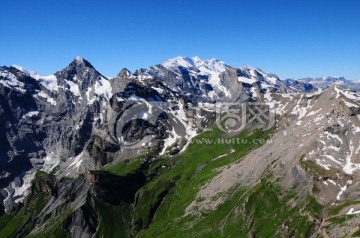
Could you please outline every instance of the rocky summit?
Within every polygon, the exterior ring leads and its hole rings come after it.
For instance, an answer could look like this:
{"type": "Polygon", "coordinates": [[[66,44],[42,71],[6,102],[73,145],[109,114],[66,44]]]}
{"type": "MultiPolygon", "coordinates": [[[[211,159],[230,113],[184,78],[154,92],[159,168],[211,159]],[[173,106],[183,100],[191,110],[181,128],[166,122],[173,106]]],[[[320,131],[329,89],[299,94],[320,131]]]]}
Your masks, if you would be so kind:
{"type": "Polygon", "coordinates": [[[203,60],[198,57],[177,57],[156,65],[131,72],[125,68],[112,78],[104,77],[89,61],[77,56],[67,67],[51,75],[45,76],[19,66],[0,66],[0,237],[266,237],[360,237],[360,104],[359,83],[340,77],[285,79],[251,66],[233,67],[216,58],[203,60]]]}

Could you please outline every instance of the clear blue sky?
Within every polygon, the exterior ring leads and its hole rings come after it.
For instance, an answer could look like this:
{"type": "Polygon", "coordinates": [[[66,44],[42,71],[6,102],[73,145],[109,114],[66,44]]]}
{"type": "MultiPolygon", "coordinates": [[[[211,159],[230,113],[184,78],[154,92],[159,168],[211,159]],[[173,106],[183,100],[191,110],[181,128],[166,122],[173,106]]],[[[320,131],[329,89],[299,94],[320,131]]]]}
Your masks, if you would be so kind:
{"type": "Polygon", "coordinates": [[[242,1],[180,0],[130,0],[126,1],[94,0],[81,1],[77,0],[2,0],[0,6],[0,65],[8,65],[17,64],[44,74],[50,74],[63,68],[78,55],[87,59],[101,72],[107,76],[113,76],[125,66],[132,70],[156,64],[176,56],[199,56],[204,59],[217,57],[236,67],[246,64],[277,74],[281,77],[299,78],[309,76],[343,75],[350,79],[360,79],[360,0],[246,0],[242,1]]]}

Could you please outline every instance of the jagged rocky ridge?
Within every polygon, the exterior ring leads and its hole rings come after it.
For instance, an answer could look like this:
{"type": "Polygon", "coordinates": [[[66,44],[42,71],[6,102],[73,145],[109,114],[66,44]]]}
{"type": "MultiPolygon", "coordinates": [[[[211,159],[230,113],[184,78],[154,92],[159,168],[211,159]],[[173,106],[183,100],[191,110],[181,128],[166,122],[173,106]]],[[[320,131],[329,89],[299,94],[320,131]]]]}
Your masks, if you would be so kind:
{"type": "Polygon", "coordinates": [[[342,88],[344,88],[355,91],[359,91],[360,90],[360,86],[358,82],[345,79],[344,77],[322,77],[324,78],[306,79],[301,79],[302,81],[306,81],[310,83],[319,88],[326,88],[330,86],[335,84],[342,88]]]}
{"type": "MultiPolygon", "coordinates": [[[[109,79],[103,76],[87,61],[78,57],[67,67],[51,76],[42,76],[19,67],[2,67],[0,80],[3,138],[1,162],[4,166],[1,177],[1,197],[8,212],[14,206],[14,202],[25,202],[25,207],[30,207],[40,193],[47,202],[43,209],[34,214],[35,223],[28,224],[22,232],[33,234],[46,230],[42,225],[51,219],[67,215],[62,222],[61,231],[76,237],[92,237],[101,226],[99,207],[108,206],[122,206],[126,210],[133,206],[140,206],[146,194],[138,190],[157,176],[162,167],[152,170],[151,165],[158,156],[171,156],[187,149],[190,139],[201,132],[201,128],[213,127],[215,106],[221,103],[263,102],[267,104],[276,116],[277,122],[273,136],[274,145],[264,145],[247,155],[240,164],[236,163],[222,172],[197,192],[197,198],[184,209],[184,214],[197,214],[198,210],[214,210],[228,199],[228,191],[238,186],[255,184],[266,173],[270,172],[278,177],[284,177],[280,184],[285,190],[295,186],[299,193],[316,189],[307,193],[315,197],[320,204],[327,207],[345,200],[352,201],[358,199],[356,172],[359,168],[357,153],[357,142],[359,95],[334,87],[316,93],[313,84],[282,81],[276,76],[246,65],[240,68],[233,68],[218,59],[204,61],[196,57],[190,58],[177,57],[148,69],[141,69],[132,74],[125,68],[115,78],[109,79]],[[146,155],[139,170],[125,175],[118,175],[98,170],[109,164],[140,156],[146,155]],[[134,105],[136,109],[130,116],[136,120],[127,121],[127,114],[134,105]],[[52,174],[35,174],[35,170],[42,170],[52,174]],[[30,182],[36,175],[36,179],[30,190],[30,182]],[[201,115],[195,114],[199,109],[203,110],[201,115]],[[30,191],[30,195],[25,201],[24,196],[30,191]],[[294,144],[298,145],[297,151],[292,148],[294,144]],[[235,176],[238,180],[226,179],[235,176]]],[[[135,232],[148,226],[161,202],[175,185],[176,180],[168,183],[148,216],[122,229],[135,232]]],[[[325,227],[319,226],[317,232],[327,232],[325,227]]],[[[335,226],[330,229],[345,232],[335,226]]],[[[231,155],[232,151],[220,156],[225,157],[231,155]]]]}

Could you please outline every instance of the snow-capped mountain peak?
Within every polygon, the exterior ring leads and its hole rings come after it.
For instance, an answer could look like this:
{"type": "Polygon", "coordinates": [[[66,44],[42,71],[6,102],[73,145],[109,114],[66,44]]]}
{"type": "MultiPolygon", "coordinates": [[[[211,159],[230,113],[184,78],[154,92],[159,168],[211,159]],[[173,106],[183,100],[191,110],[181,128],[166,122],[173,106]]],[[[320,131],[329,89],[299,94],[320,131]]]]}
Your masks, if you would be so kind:
{"type": "Polygon", "coordinates": [[[162,63],[163,66],[169,68],[177,68],[179,67],[190,68],[195,66],[193,60],[191,58],[187,57],[177,56],[179,57],[172,58],[167,60],[162,63]]]}
{"type": "Polygon", "coordinates": [[[78,56],[71,62],[70,66],[80,67],[84,67],[93,68],[95,67],[87,60],[79,56],[78,56]]]}
{"type": "Polygon", "coordinates": [[[282,82],[276,75],[267,73],[259,69],[246,65],[238,68],[232,67],[220,59],[214,58],[204,60],[197,56],[191,58],[179,56],[168,60],[159,65],[154,66],[144,70],[144,74],[152,76],[156,80],[160,81],[176,92],[187,96],[191,96],[191,100],[198,102],[212,102],[222,100],[231,101],[245,101],[249,99],[253,101],[259,100],[260,94],[268,91],[291,92],[295,91],[282,82]]]}
{"type": "Polygon", "coordinates": [[[200,72],[207,74],[212,74],[216,73],[218,74],[223,72],[227,69],[231,67],[223,61],[216,58],[212,58],[208,60],[201,60],[201,59],[197,57],[193,57],[192,60],[194,61],[196,68],[197,68],[201,71],[200,72]]]}
{"type": "Polygon", "coordinates": [[[74,59],[78,62],[84,62],[84,59],[80,56],[78,56],[74,59]]]}
{"type": "Polygon", "coordinates": [[[253,67],[247,64],[245,64],[239,68],[242,69],[240,70],[247,72],[248,72],[249,76],[254,77],[260,76],[265,77],[273,77],[279,79],[279,77],[274,74],[270,73],[267,72],[261,69],[253,67]]]}
{"type": "Polygon", "coordinates": [[[193,57],[185,57],[179,56],[174,58],[167,60],[160,65],[158,65],[151,67],[145,71],[146,74],[152,76],[161,81],[174,90],[182,93],[186,95],[197,95],[198,99],[193,100],[206,100],[208,99],[213,100],[216,95],[216,97],[223,94],[230,96],[230,94],[223,84],[220,79],[220,74],[231,68],[232,67],[223,61],[216,58],[212,58],[207,60],[204,60],[197,56],[193,57]],[[165,75],[169,75],[166,78],[165,75]]]}
{"type": "Polygon", "coordinates": [[[240,69],[247,70],[255,70],[257,69],[247,64],[244,64],[244,65],[240,67],[240,69]]]}
{"type": "Polygon", "coordinates": [[[176,69],[180,67],[190,69],[194,68],[200,71],[199,74],[207,75],[210,74],[216,73],[220,73],[224,71],[229,68],[231,67],[223,61],[216,58],[212,58],[207,60],[203,60],[199,57],[198,56],[190,57],[192,58],[179,56],[174,58],[166,60],[162,64],[162,66],[172,69],[176,69]]]}

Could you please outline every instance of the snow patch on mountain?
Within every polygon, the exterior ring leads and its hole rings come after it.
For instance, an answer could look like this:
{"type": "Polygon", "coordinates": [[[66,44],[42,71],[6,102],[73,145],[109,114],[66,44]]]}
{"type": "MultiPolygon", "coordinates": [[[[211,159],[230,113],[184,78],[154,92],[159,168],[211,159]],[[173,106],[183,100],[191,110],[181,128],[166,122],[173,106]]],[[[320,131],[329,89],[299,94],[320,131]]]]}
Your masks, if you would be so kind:
{"type": "Polygon", "coordinates": [[[0,84],[1,84],[6,87],[10,88],[14,88],[19,91],[21,92],[25,92],[26,90],[22,87],[24,87],[24,83],[20,82],[14,74],[0,67],[0,84]]]}
{"type": "Polygon", "coordinates": [[[359,107],[359,106],[353,103],[346,101],[344,101],[345,105],[348,107],[355,107],[355,108],[359,107]]]}
{"type": "Polygon", "coordinates": [[[251,84],[253,84],[258,81],[255,79],[243,77],[238,77],[238,81],[244,83],[251,84]]]}
{"type": "Polygon", "coordinates": [[[12,66],[25,74],[37,80],[46,88],[51,91],[58,90],[58,86],[57,79],[55,75],[46,75],[48,76],[41,75],[36,72],[32,71],[20,66],[16,65],[12,65],[12,66]]]}
{"type": "Polygon", "coordinates": [[[46,99],[46,101],[55,106],[56,105],[57,105],[56,101],[45,93],[44,91],[40,91],[35,95],[40,97],[46,99]]]}
{"type": "Polygon", "coordinates": [[[167,60],[162,63],[163,66],[171,69],[175,69],[179,67],[188,68],[194,68],[198,70],[199,70],[199,74],[206,75],[214,73],[220,73],[224,71],[229,68],[231,67],[224,62],[216,58],[214,58],[207,60],[203,60],[201,59],[197,56],[191,58],[179,56],[174,58],[167,60]]]}
{"type": "Polygon", "coordinates": [[[360,210],[355,210],[354,208],[350,208],[350,210],[345,214],[348,215],[360,214],[360,210]]]}
{"type": "Polygon", "coordinates": [[[112,95],[112,88],[110,82],[106,78],[102,77],[101,76],[101,81],[97,81],[94,86],[94,90],[97,95],[99,96],[103,96],[107,99],[110,99],[112,95]]]}
{"type": "Polygon", "coordinates": [[[340,190],[336,198],[338,200],[340,200],[343,193],[347,190],[348,186],[352,184],[352,180],[350,180],[342,187],[340,187],[340,190]]]}
{"type": "Polygon", "coordinates": [[[68,158],[70,159],[66,162],[70,165],[68,165],[66,170],[68,170],[67,175],[70,175],[71,173],[75,174],[78,173],[81,167],[81,165],[83,162],[83,152],[80,153],[80,154],[74,157],[68,158]]]}
{"type": "Polygon", "coordinates": [[[21,118],[33,117],[37,116],[39,113],[39,111],[31,111],[29,112],[22,116],[24,117],[21,118]]]}
{"type": "Polygon", "coordinates": [[[167,149],[172,146],[176,143],[177,139],[181,138],[176,132],[174,128],[173,127],[171,131],[167,130],[168,136],[164,141],[164,143],[162,151],[161,150],[160,155],[164,155],[167,149]]]}
{"type": "Polygon", "coordinates": [[[35,176],[35,170],[31,170],[27,172],[26,173],[22,179],[22,183],[18,184],[17,184],[14,182],[11,183],[11,186],[14,190],[14,202],[16,203],[23,202],[26,196],[29,192],[30,186],[31,188],[31,183],[35,176]]]}
{"type": "Polygon", "coordinates": [[[66,81],[69,86],[70,90],[73,94],[74,95],[80,97],[81,97],[80,90],[79,91],[79,86],[75,83],[71,81],[68,80],[66,81]]]}

